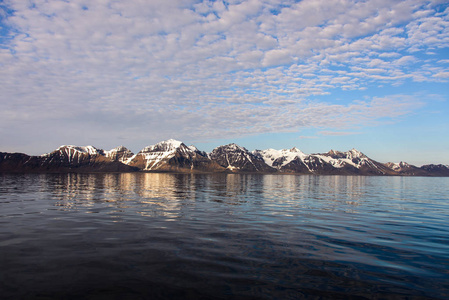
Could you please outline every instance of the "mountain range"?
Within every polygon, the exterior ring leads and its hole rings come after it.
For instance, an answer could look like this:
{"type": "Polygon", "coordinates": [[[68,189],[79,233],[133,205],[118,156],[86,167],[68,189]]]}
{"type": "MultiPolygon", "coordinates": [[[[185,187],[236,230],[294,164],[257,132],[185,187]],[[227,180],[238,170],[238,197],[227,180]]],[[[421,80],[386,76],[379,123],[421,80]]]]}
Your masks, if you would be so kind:
{"type": "Polygon", "coordinates": [[[279,150],[271,149],[250,151],[245,148],[233,143],[215,148],[209,153],[199,150],[194,146],[188,146],[179,141],[171,139],[146,147],[136,154],[125,147],[121,146],[108,151],[90,146],[83,147],[70,145],[64,145],[49,153],[38,156],[31,156],[21,153],[12,153],[0,152],[0,172],[137,172],[141,171],[148,172],[214,173],[252,173],[275,174],[306,174],[329,175],[392,175],[415,176],[449,176],[449,166],[432,164],[419,167],[403,162],[395,163],[390,162],[383,164],[372,159],[355,149],[344,152],[332,150],[326,153],[306,154],[296,148],[279,150]]]}

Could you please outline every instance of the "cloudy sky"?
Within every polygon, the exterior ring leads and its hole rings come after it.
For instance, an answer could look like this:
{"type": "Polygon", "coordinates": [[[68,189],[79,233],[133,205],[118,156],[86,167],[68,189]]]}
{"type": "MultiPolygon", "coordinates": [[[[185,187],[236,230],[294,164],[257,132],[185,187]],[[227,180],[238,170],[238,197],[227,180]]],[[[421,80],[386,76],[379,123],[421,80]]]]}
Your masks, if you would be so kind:
{"type": "Polygon", "coordinates": [[[62,144],[91,145],[108,150],[121,144],[136,152],[148,145],[170,138],[178,139],[206,151],[223,144],[234,142],[249,149],[288,148],[295,146],[307,153],[326,152],[331,149],[344,151],[355,148],[382,162],[402,160],[419,165],[427,163],[449,163],[449,2],[445,0],[364,0],[247,0],[210,1],[180,0],[0,0],[0,151],[21,152],[35,155],[49,152],[62,144]]]}

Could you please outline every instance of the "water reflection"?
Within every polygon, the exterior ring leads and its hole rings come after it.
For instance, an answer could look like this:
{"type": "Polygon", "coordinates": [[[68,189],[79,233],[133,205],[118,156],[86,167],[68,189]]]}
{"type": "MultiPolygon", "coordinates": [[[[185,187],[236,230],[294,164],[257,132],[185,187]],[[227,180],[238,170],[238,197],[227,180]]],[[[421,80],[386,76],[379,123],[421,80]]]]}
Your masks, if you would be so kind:
{"type": "Polygon", "coordinates": [[[219,293],[230,298],[263,298],[292,299],[309,296],[317,298],[347,298],[366,297],[368,291],[372,299],[427,297],[448,298],[447,271],[449,267],[448,253],[449,183],[447,178],[415,178],[383,177],[208,174],[156,174],[152,173],[112,174],[54,174],[0,175],[0,267],[1,295],[17,295],[18,289],[25,300],[31,294],[51,298],[57,286],[63,298],[65,291],[76,291],[79,298],[92,291],[131,298],[135,296],[177,291],[164,298],[185,298],[184,290],[189,287],[194,295],[209,299],[219,293]]]}
{"type": "MultiPolygon", "coordinates": [[[[345,244],[363,241],[384,246],[398,243],[395,237],[403,234],[417,236],[410,244],[398,244],[404,248],[422,249],[436,244],[441,237],[425,236],[429,230],[440,233],[449,215],[448,202],[443,200],[443,192],[437,192],[436,196],[428,197],[441,189],[440,179],[425,180],[423,185],[416,178],[345,176],[300,176],[217,174],[170,174],[154,173],[118,174],[47,174],[6,178],[7,182],[1,186],[0,202],[16,201],[20,210],[13,206],[2,208],[2,215],[17,216],[24,214],[42,214],[41,204],[35,201],[48,201],[52,206],[46,209],[96,215],[101,218],[115,222],[136,221],[142,216],[162,222],[177,221],[179,226],[203,226],[207,219],[215,219],[238,226],[245,226],[249,223],[255,227],[285,238],[284,226],[288,226],[290,233],[294,235],[311,235],[315,244],[318,237],[324,236],[328,247],[314,255],[338,257],[340,252],[345,260],[354,248],[345,244]],[[5,194],[11,194],[11,185],[18,189],[15,200],[5,199],[5,194]],[[419,241],[424,236],[426,243],[419,241]]],[[[366,260],[360,253],[355,260],[366,260]]]]}
{"type": "MultiPolygon", "coordinates": [[[[49,194],[54,208],[61,210],[78,210],[87,213],[99,213],[111,216],[118,220],[123,219],[124,215],[137,215],[149,217],[164,217],[168,220],[174,220],[184,215],[192,216],[192,211],[211,210],[227,215],[239,215],[248,218],[264,218],[267,223],[270,217],[281,216],[294,219],[318,211],[322,215],[328,212],[345,219],[344,214],[359,214],[364,215],[378,211],[392,211],[408,209],[405,203],[413,196],[408,191],[409,183],[401,178],[378,178],[358,176],[304,176],[280,175],[197,174],[129,173],[112,173],[108,174],[41,174],[22,178],[18,177],[11,183],[26,191],[37,187],[42,197],[49,194]],[[386,186],[379,190],[379,181],[386,186]],[[215,203],[216,206],[206,206],[207,203],[215,203]],[[390,202],[392,198],[399,201],[390,202]]],[[[8,185],[3,185],[6,193],[8,185]]],[[[305,222],[311,221],[305,218],[305,222]]]]}
{"type": "Polygon", "coordinates": [[[342,210],[348,213],[358,213],[363,201],[368,197],[379,199],[378,205],[389,205],[382,200],[385,198],[405,201],[410,198],[406,181],[402,178],[375,178],[376,182],[373,186],[371,177],[357,176],[300,176],[217,174],[210,175],[192,174],[130,173],[118,174],[46,174],[40,175],[40,192],[49,191],[56,200],[55,205],[67,209],[74,209],[78,207],[88,207],[100,203],[107,203],[118,208],[127,208],[126,201],[136,201],[143,205],[147,204],[172,213],[180,209],[181,202],[191,201],[193,206],[195,201],[209,201],[231,205],[267,205],[299,207],[310,209],[318,207],[322,210],[324,202],[327,210],[342,210]],[[377,194],[373,192],[372,188],[377,188],[379,180],[387,180],[389,188],[382,190],[377,194]]]}

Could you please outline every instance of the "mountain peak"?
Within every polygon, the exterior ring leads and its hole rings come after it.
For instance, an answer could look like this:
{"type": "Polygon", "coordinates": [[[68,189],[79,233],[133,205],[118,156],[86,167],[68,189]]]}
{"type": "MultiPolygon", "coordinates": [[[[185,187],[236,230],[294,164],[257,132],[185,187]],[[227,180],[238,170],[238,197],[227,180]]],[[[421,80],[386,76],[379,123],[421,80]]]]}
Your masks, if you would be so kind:
{"type": "Polygon", "coordinates": [[[247,149],[238,145],[233,143],[227,145],[218,147],[214,149],[210,154],[210,158],[216,161],[220,165],[225,168],[234,172],[236,171],[249,172],[272,172],[276,170],[269,166],[268,166],[260,156],[248,151],[247,149]]]}
{"type": "Polygon", "coordinates": [[[189,149],[194,152],[200,152],[196,146],[192,145],[188,146],[188,148],[189,149]]]}
{"type": "Polygon", "coordinates": [[[169,140],[162,141],[156,144],[157,145],[169,145],[175,147],[173,148],[177,148],[181,146],[182,142],[174,139],[167,139],[169,140]]]}
{"type": "Polygon", "coordinates": [[[246,152],[247,152],[249,151],[245,148],[234,143],[230,143],[230,144],[223,146],[223,147],[227,149],[238,150],[246,152]]]}
{"type": "Polygon", "coordinates": [[[307,155],[295,147],[289,149],[275,150],[277,149],[257,150],[252,152],[260,157],[261,157],[268,166],[277,168],[279,169],[287,165],[293,161],[298,159],[301,160],[307,155]]]}
{"type": "Polygon", "coordinates": [[[59,172],[112,171],[134,171],[209,172],[222,172],[227,170],[233,172],[282,173],[301,174],[366,175],[442,176],[449,176],[449,165],[426,165],[417,167],[404,162],[382,164],[368,157],[357,149],[353,148],[345,152],[333,150],[325,153],[306,154],[296,148],[277,150],[273,149],[249,151],[245,148],[234,143],[217,147],[209,154],[199,150],[194,146],[186,146],[183,142],[173,139],[168,139],[143,149],[135,155],[123,145],[107,151],[91,146],[62,145],[57,149],[49,153],[38,156],[29,156],[25,154],[13,154],[0,152],[0,172],[11,171],[15,172],[30,171],[44,172],[53,171],[59,172]]]}
{"type": "Polygon", "coordinates": [[[125,163],[134,155],[130,150],[123,146],[119,146],[117,147],[112,149],[108,151],[104,151],[105,156],[115,161],[119,161],[123,163],[125,163]]]}
{"type": "Polygon", "coordinates": [[[290,152],[303,153],[303,152],[296,147],[294,147],[290,149],[290,152]]]}
{"type": "Polygon", "coordinates": [[[219,151],[224,151],[228,152],[230,151],[234,152],[234,151],[246,153],[249,153],[249,151],[245,148],[234,143],[230,143],[230,144],[219,146],[213,149],[211,153],[215,153],[219,151]]]}
{"type": "Polygon", "coordinates": [[[399,171],[406,168],[410,168],[411,166],[410,164],[400,161],[402,162],[397,163],[389,162],[385,164],[387,166],[392,169],[396,171],[399,171]]]}
{"type": "Polygon", "coordinates": [[[116,152],[131,151],[122,145],[117,147],[116,147],[108,151],[109,152],[116,152]]]}
{"type": "Polygon", "coordinates": [[[411,165],[406,162],[401,161],[399,164],[399,166],[404,167],[411,167],[409,166],[411,165]]]}
{"type": "Polygon", "coordinates": [[[359,157],[357,158],[364,157],[366,156],[361,152],[358,150],[354,148],[352,148],[352,149],[348,151],[348,155],[349,153],[351,157],[354,158],[359,157]]]}
{"type": "Polygon", "coordinates": [[[336,155],[341,154],[341,151],[337,151],[332,149],[327,153],[331,155],[336,155]]]}
{"type": "Polygon", "coordinates": [[[84,153],[91,155],[98,154],[103,151],[102,150],[90,145],[88,146],[81,146],[67,145],[63,145],[54,151],[66,151],[64,150],[70,151],[72,151],[84,153]]]}
{"type": "Polygon", "coordinates": [[[150,146],[148,146],[141,150],[140,153],[159,152],[172,152],[184,145],[181,141],[171,139],[163,141],[162,141],[150,146]]]}

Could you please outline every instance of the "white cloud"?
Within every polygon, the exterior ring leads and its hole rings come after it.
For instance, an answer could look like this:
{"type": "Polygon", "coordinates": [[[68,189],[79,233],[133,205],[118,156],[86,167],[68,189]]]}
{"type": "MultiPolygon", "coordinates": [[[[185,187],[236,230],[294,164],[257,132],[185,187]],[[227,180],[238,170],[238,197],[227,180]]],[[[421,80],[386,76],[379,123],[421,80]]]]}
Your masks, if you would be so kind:
{"type": "Polygon", "coordinates": [[[384,102],[372,95],[372,101],[363,104],[317,101],[317,97],[344,90],[362,90],[371,84],[403,84],[406,80],[447,82],[447,68],[439,57],[425,65],[418,52],[449,47],[448,10],[437,12],[435,4],[417,0],[392,1],[382,0],[359,1],[252,1],[141,1],[16,1],[8,0],[4,4],[15,11],[2,21],[12,38],[1,42],[0,52],[2,109],[0,125],[4,128],[20,128],[25,136],[24,123],[44,131],[56,127],[61,128],[61,135],[76,137],[79,129],[91,128],[85,139],[97,137],[103,133],[109,138],[126,136],[134,141],[143,140],[149,135],[162,138],[176,134],[188,137],[227,137],[266,132],[294,131],[304,127],[331,127],[344,128],[352,124],[373,122],[380,118],[395,118],[417,108],[415,97],[393,97],[384,102]]]}
{"type": "Polygon", "coordinates": [[[265,56],[262,62],[263,67],[269,66],[282,65],[287,64],[292,61],[292,59],[288,50],[284,49],[278,49],[274,50],[271,50],[265,53],[265,56]]]}
{"type": "Polygon", "coordinates": [[[442,78],[449,78],[449,72],[440,72],[438,73],[433,75],[433,77],[442,78]]]}
{"type": "Polygon", "coordinates": [[[360,134],[360,132],[351,132],[333,131],[319,131],[318,134],[326,136],[338,136],[355,135],[360,134]]]}

